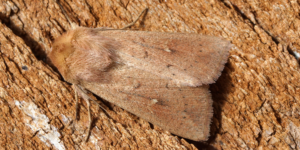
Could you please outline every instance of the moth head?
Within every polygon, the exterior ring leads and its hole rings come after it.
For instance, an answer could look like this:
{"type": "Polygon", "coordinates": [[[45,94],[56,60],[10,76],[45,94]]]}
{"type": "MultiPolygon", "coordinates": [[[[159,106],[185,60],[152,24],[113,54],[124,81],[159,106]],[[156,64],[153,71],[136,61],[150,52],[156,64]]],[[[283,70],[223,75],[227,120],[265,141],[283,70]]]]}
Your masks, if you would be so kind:
{"type": "Polygon", "coordinates": [[[55,68],[65,77],[68,69],[67,66],[67,64],[65,62],[68,57],[74,52],[74,49],[71,42],[72,42],[74,31],[75,30],[72,30],[65,33],[56,39],[53,44],[52,47],[51,51],[48,54],[48,62],[51,66],[55,68]]]}

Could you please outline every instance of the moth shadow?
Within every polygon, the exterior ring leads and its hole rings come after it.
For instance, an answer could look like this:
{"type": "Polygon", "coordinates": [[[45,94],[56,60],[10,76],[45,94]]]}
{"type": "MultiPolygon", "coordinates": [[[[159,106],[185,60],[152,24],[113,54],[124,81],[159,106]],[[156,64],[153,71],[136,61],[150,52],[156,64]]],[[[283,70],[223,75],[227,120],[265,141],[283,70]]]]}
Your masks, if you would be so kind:
{"type": "Polygon", "coordinates": [[[222,141],[215,141],[217,134],[221,132],[220,129],[222,129],[222,117],[221,112],[222,114],[224,104],[229,102],[226,100],[228,94],[233,93],[234,87],[231,81],[232,81],[231,77],[227,74],[230,74],[227,72],[232,72],[230,68],[229,64],[227,63],[222,73],[222,74],[216,82],[216,83],[210,85],[210,90],[212,95],[213,103],[213,108],[214,114],[212,120],[210,133],[210,137],[208,141],[206,142],[211,143],[221,142],[219,144],[220,145],[222,145],[222,141]]]}
{"type": "Polygon", "coordinates": [[[215,148],[211,145],[210,146],[208,142],[202,142],[194,141],[187,139],[185,139],[188,143],[193,144],[197,149],[201,150],[205,149],[206,150],[218,150],[215,148]]]}
{"type": "MultiPolygon", "coordinates": [[[[0,19],[1,19],[3,24],[4,24],[9,28],[10,28],[13,33],[23,39],[24,43],[30,48],[32,52],[38,60],[46,61],[46,55],[45,48],[43,48],[43,46],[34,39],[32,38],[30,34],[21,29],[18,25],[14,24],[9,17],[7,17],[4,15],[0,13],[0,19]]],[[[52,38],[49,31],[49,33],[47,32],[45,36],[46,36],[50,39],[52,39],[52,38]]],[[[12,14],[10,16],[16,15],[15,14],[12,10],[12,14]]]]}

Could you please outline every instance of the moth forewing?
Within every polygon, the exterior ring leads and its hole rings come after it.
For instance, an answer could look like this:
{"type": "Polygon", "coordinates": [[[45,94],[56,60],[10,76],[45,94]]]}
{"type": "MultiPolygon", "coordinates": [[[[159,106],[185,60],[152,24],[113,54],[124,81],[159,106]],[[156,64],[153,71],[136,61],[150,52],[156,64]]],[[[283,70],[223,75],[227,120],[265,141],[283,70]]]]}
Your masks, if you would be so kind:
{"type": "Polygon", "coordinates": [[[151,72],[164,78],[172,79],[173,81],[185,86],[200,86],[204,84],[209,84],[214,83],[221,74],[228,57],[232,45],[227,41],[221,38],[210,36],[202,36],[198,34],[170,33],[135,31],[109,30],[103,31],[99,30],[98,34],[110,38],[117,43],[121,47],[115,52],[125,64],[147,71],[151,72]]]}

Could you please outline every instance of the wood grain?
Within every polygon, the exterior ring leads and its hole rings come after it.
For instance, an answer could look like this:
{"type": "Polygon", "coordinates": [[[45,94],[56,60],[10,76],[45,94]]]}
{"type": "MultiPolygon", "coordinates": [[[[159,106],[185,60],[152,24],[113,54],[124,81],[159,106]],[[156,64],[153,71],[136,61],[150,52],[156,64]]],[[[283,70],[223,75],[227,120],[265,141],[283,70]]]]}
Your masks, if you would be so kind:
{"type": "MultiPolygon", "coordinates": [[[[127,0],[110,1],[75,0],[71,2],[61,2],[72,20],[83,26],[90,27],[109,27],[117,29],[122,27],[129,23],[148,5],[149,10],[146,16],[131,29],[162,32],[174,32],[195,33],[222,37],[232,42],[235,46],[230,53],[229,60],[217,83],[210,87],[214,101],[214,117],[211,128],[211,136],[208,145],[217,149],[298,149],[299,141],[299,82],[299,65],[296,58],[292,54],[299,54],[299,3],[295,1],[235,1],[231,0],[219,1],[207,1],[197,0],[192,2],[183,0],[151,1],[131,1],[127,0]]],[[[101,138],[105,134],[112,138],[85,143],[78,140],[85,132],[88,121],[85,102],[80,108],[80,120],[76,125],[77,131],[73,132],[71,126],[75,113],[74,95],[70,85],[62,81],[59,75],[43,62],[46,58],[45,53],[50,50],[53,40],[69,29],[69,24],[61,12],[58,6],[51,1],[23,0],[0,0],[0,7],[0,60],[1,67],[0,104],[0,134],[1,148],[12,149],[23,148],[42,149],[57,148],[55,149],[100,148],[107,149],[111,148],[138,149],[154,148],[159,149],[188,149],[203,148],[197,144],[178,138],[134,116],[115,106],[111,106],[112,119],[108,118],[94,103],[92,107],[93,116],[99,116],[94,120],[95,130],[99,130],[100,134],[92,136],[101,138]]]]}

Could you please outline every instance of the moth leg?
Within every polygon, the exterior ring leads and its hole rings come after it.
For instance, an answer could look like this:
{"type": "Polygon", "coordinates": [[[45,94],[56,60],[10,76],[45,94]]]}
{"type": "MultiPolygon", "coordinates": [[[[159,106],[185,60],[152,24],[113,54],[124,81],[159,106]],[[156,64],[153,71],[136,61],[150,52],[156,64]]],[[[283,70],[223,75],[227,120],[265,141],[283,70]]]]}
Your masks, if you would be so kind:
{"type": "MultiPolygon", "coordinates": [[[[88,97],[87,91],[83,90],[82,88],[77,85],[76,85],[73,87],[76,95],[77,90],[79,92],[80,92],[81,97],[88,100],[91,100],[99,106],[106,114],[107,115],[110,117],[111,117],[104,107],[103,107],[95,100],[89,96],[88,97]]],[[[78,110],[78,99],[76,99],[78,97],[75,95],[76,102],[76,110],[78,110]]]]}
{"type": "Polygon", "coordinates": [[[120,29],[123,30],[127,28],[130,27],[136,23],[141,16],[148,8],[147,6],[139,15],[134,21],[122,28],[120,29]]]}
{"type": "MultiPolygon", "coordinates": [[[[87,137],[86,135],[85,142],[87,142],[91,132],[92,124],[92,119],[90,105],[90,100],[94,101],[102,110],[104,110],[105,113],[110,117],[110,116],[106,110],[92,98],[89,96],[88,95],[87,91],[78,85],[73,85],[74,90],[76,95],[77,95],[77,93],[85,100],[88,106],[89,123],[87,137]]],[[[77,96],[75,96],[76,102],[76,110],[78,110],[78,100],[77,96]]],[[[77,114],[77,111],[76,112],[77,114]]]]}
{"type": "Polygon", "coordinates": [[[101,106],[98,102],[91,98],[89,99],[91,100],[99,106],[105,113],[107,115],[111,118],[112,118],[106,110],[106,109],[101,106]]]}
{"type": "Polygon", "coordinates": [[[72,87],[75,93],[75,98],[76,102],[75,107],[75,120],[79,119],[78,118],[78,93],[75,86],[77,86],[73,84],[72,87]]]}
{"type": "Polygon", "coordinates": [[[75,120],[72,126],[72,129],[74,132],[75,128],[75,124],[77,123],[78,115],[78,93],[76,87],[77,86],[73,84],[72,87],[74,91],[75,95],[76,104],[75,105],[75,119],[73,120],[75,120]]]}
{"type": "Polygon", "coordinates": [[[89,99],[85,99],[86,102],[88,106],[88,111],[89,119],[89,123],[87,135],[85,139],[85,142],[87,142],[91,132],[92,120],[92,118],[90,108],[90,104],[89,99]]]}
{"type": "Polygon", "coordinates": [[[90,104],[89,100],[91,99],[88,95],[86,91],[79,86],[74,84],[72,86],[75,92],[76,105],[75,107],[76,111],[76,115],[74,116],[76,116],[75,120],[77,120],[78,108],[78,99],[77,94],[78,94],[86,101],[88,108],[89,122],[88,131],[87,135],[85,139],[85,141],[86,143],[88,139],[91,131],[92,121],[91,113],[90,108],[90,104]]]}

